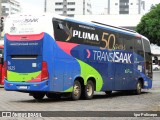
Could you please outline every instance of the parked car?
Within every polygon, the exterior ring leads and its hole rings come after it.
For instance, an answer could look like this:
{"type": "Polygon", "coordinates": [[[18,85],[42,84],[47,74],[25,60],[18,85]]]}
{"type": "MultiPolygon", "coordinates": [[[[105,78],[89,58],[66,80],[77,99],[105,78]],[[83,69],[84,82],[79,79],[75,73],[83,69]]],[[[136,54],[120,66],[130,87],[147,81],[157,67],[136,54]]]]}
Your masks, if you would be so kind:
{"type": "Polygon", "coordinates": [[[154,63],[152,67],[153,69],[154,70],[160,70],[160,66],[155,64],[154,63]]]}

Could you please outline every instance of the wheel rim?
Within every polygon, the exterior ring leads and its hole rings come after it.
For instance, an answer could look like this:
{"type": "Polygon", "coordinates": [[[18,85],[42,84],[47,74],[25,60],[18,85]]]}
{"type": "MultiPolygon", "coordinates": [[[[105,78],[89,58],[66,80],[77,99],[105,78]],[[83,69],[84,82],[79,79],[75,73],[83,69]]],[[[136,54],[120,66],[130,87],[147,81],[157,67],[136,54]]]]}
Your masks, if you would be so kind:
{"type": "Polygon", "coordinates": [[[91,84],[88,84],[87,87],[87,95],[90,96],[92,95],[93,89],[91,84]]]}
{"type": "Polygon", "coordinates": [[[75,84],[74,89],[74,95],[77,96],[78,96],[80,92],[80,88],[79,85],[75,84]]]}
{"type": "Polygon", "coordinates": [[[137,88],[138,92],[141,92],[141,85],[142,84],[138,83],[137,88]]]}

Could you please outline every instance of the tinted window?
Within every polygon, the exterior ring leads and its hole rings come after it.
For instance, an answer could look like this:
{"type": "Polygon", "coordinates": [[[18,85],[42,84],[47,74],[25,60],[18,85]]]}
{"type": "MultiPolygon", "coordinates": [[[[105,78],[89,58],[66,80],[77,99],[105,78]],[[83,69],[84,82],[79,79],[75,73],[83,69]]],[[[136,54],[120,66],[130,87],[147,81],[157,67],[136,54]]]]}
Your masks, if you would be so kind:
{"type": "Polygon", "coordinates": [[[135,38],[133,37],[128,37],[128,39],[126,39],[125,43],[124,41],[125,47],[125,49],[128,51],[133,52],[134,48],[134,42],[135,38]]]}
{"type": "Polygon", "coordinates": [[[134,49],[135,53],[141,56],[142,57],[144,57],[143,44],[141,39],[135,39],[134,42],[134,49]]]}
{"type": "Polygon", "coordinates": [[[104,30],[98,29],[92,26],[90,26],[78,23],[62,20],[53,18],[54,32],[55,32],[54,36],[55,36],[56,41],[60,41],[74,43],[90,45],[95,46],[105,46],[105,42],[101,41],[102,35],[104,30]]]}
{"type": "Polygon", "coordinates": [[[135,38],[136,37],[134,37],[115,31],[108,30],[93,26],[88,25],[81,23],[77,23],[65,20],[64,20],[53,18],[53,20],[54,36],[56,41],[60,41],[73,43],[82,44],[101,47],[100,48],[100,49],[105,50],[105,49],[114,50],[125,50],[130,51],[132,52],[134,48],[133,47],[134,43],[133,42],[135,38]]]}
{"type": "Polygon", "coordinates": [[[152,58],[151,53],[150,44],[148,40],[143,39],[144,48],[145,56],[145,69],[146,67],[145,71],[147,75],[151,78],[152,78],[152,58]]]}
{"type": "Polygon", "coordinates": [[[127,50],[125,51],[133,52],[134,40],[134,36],[133,38],[130,36],[122,34],[121,33],[118,39],[119,44],[118,42],[119,46],[118,48],[122,50],[127,50]]]}
{"type": "Polygon", "coordinates": [[[125,39],[123,35],[119,34],[117,34],[117,36],[115,44],[115,49],[118,50],[123,50],[124,48],[124,44],[123,44],[125,39]]]}

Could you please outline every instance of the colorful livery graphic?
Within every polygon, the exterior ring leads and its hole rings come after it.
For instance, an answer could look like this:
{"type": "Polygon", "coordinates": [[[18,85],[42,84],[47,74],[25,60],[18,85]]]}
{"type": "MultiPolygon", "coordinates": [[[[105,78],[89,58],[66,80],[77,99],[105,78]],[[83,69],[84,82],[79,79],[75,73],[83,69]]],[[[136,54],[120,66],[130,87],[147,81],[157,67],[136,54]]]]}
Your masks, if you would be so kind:
{"type": "Polygon", "coordinates": [[[152,86],[152,61],[149,40],[136,32],[95,22],[83,22],[69,18],[55,15],[46,14],[44,15],[39,15],[35,16],[31,15],[12,15],[6,20],[5,29],[5,55],[4,59],[5,63],[5,89],[9,91],[16,91],[29,93],[36,99],[42,99],[45,95],[49,98],[61,97],[61,95],[69,95],[74,100],[78,100],[81,96],[85,99],[90,99],[93,97],[94,91],[103,91],[107,94],[111,94],[112,91],[127,90],[131,90],[140,95],[142,89],[150,89],[152,86]]]}

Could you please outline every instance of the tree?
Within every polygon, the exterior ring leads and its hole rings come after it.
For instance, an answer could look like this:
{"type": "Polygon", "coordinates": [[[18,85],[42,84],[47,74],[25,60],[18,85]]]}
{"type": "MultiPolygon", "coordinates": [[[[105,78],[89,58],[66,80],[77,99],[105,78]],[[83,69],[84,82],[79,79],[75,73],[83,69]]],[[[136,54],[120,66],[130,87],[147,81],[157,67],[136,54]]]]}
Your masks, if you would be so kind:
{"type": "Polygon", "coordinates": [[[151,43],[156,44],[160,46],[160,4],[155,5],[157,6],[152,6],[150,12],[149,12],[142,17],[140,23],[137,25],[136,30],[139,33],[145,36],[149,39],[151,43]]]}

